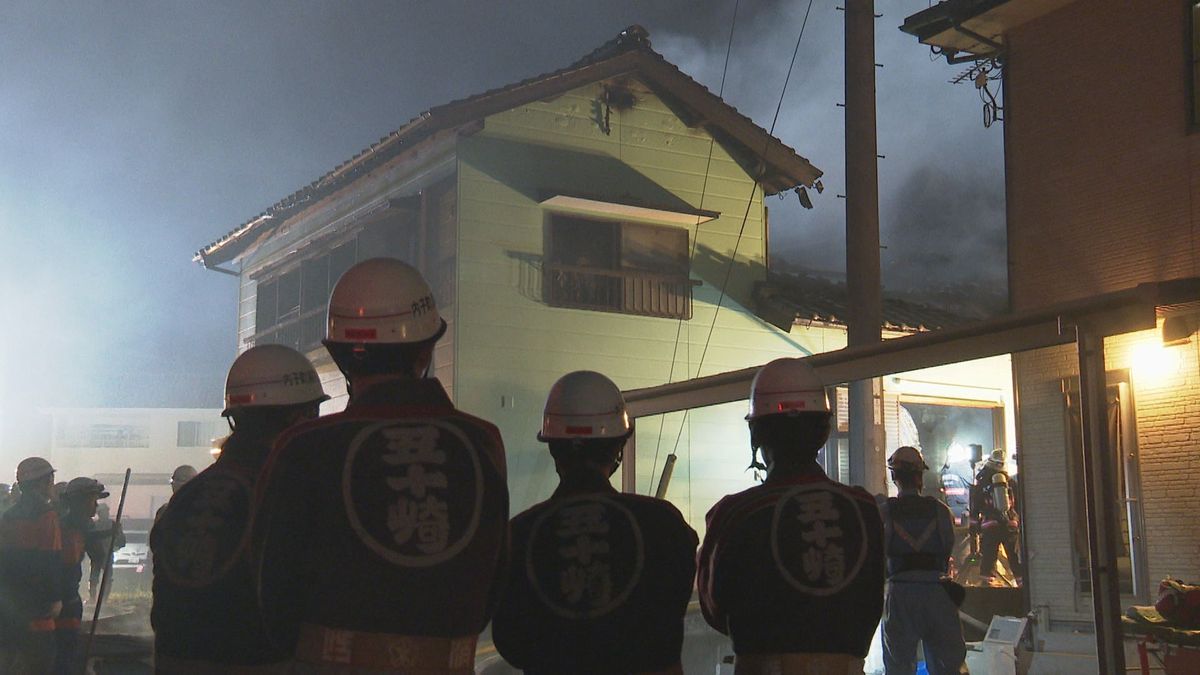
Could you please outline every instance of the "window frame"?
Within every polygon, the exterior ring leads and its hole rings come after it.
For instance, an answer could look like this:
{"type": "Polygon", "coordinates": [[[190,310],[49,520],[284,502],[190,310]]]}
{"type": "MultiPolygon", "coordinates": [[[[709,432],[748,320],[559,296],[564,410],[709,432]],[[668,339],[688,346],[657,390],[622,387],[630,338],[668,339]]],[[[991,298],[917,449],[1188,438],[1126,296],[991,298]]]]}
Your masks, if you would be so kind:
{"type": "Polygon", "coordinates": [[[691,320],[693,313],[693,287],[699,284],[691,279],[691,231],[683,227],[630,220],[607,219],[581,213],[545,212],[543,230],[542,301],[552,307],[684,320],[691,320]],[[667,231],[681,236],[682,249],[680,253],[681,272],[676,274],[662,274],[639,268],[626,267],[622,256],[626,228],[642,228],[667,231]],[[556,249],[556,229],[567,220],[611,227],[614,264],[610,267],[588,265],[579,267],[558,262],[559,253],[556,249]],[[618,288],[614,295],[604,293],[613,299],[601,302],[563,296],[572,292],[562,290],[554,281],[565,277],[556,275],[556,267],[559,275],[573,275],[571,283],[592,284],[593,293],[597,282],[611,288],[618,288]],[[594,267],[596,274],[589,280],[584,270],[594,267]],[[638,286],[649,284],[649,301],[645,289],[638,286]]]}

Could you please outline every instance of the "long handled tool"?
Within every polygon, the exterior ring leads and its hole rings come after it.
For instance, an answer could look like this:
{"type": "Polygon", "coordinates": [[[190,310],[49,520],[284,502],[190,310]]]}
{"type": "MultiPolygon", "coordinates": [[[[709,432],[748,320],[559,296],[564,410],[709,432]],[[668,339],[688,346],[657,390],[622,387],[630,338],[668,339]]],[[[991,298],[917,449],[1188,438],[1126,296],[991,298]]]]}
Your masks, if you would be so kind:
{"type": "Polygon", "coordinates": [[[82,673],[86,675],[88,662],[91,654],[101,608],[104,600],[112,571],[113,549],[121,521],[128,488],[131,476],[131,469],[127,468],[125,473],[123,485],[117,511],[110,534],[107,550],[108,554],[103,570],[92,619],[83,659],[82,673]]]}

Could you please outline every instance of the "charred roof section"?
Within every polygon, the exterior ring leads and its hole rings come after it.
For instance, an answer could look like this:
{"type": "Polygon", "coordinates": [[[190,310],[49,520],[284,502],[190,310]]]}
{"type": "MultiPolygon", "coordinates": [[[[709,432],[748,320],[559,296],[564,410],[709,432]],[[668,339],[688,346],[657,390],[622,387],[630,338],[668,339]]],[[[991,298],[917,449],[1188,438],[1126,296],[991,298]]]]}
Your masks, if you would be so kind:
{"type": "MultiPolygon", "coordinates": [[[[846,326],[849,313],[849,297],[845,284],[807,276],[773,275],[766,281],[757,283],[754,292],[758,313],[763,319],[787,331],[794,323],[815,323],[840,326],[846,326]]],[[[889,331],[912,332],[939,330],[965,324],[981,318],[899,298],[884,296],[882,307],[882,328],[889,331]]]]}
{"type": "Polygon", "coordinates": [[[766,194],[775,194],[800,186],[811,186],[822,174],[810,162],[665,59],[651,48],[648,31],[634,24],[603,45],[567,67],[429,109],[332,170],[198,251],[193,259],[209,268],[233,259],[255,242],[263,239],[296,214],[426,140],[438,131],[453,129],[497,113],[563,93],[588,84],[623,75],[635,75],[642,79],[687,125],[704,127],[762,186],[766,194]]]}

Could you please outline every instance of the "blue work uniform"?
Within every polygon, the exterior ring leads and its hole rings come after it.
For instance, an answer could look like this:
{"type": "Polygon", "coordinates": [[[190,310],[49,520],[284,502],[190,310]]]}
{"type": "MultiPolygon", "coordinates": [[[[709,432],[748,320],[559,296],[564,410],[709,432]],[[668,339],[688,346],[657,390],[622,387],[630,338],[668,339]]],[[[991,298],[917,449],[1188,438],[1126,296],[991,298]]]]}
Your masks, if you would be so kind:
{"type": "Polygon", "coordinates": [[[942,502],[911,489],[902,489],[898,497],[888,499],[881,509],[884,524],[888,578],[882,634],[885,667],[887,675],[910,675],[916,671],[916,649],[919,641],[923,641],[926,665],[930,675],[965,672],[965,647],[957,607],[942,584],[953,548],[954,538],[951,512],[942,502]]]}

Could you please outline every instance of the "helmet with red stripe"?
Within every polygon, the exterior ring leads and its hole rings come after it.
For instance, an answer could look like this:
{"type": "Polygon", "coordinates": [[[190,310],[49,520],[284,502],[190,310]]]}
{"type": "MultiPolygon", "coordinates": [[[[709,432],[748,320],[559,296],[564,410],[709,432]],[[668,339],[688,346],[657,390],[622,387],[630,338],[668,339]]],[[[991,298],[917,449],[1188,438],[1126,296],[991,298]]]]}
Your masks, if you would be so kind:
{"type": "Polygon", "coordinates": [[[631,432],[632,426],[622,394],[615,384],[607,377],[595,371],[575,371],[563,376],[552,386],[545,405],[542,428],[538,435],[540,441],[626,438],[631,432]]]}
{"type": "Polygon", "coordinates": [[[769,415],[796,415],[804,413],[830,413],[827,395],[823,384],[810,364],[805,359],[789,358],[780,358],[766,364],[757,373],[751,385],[750,404],[747,420],[752,420],[769,415]]]}
{"type": "Polygon", "coordinates": [[[439,313],[430,287],[417,269],[401,261],[391,258],[372,258],[355,264],[342,275],[334,287],[329,304],[326,341],[330,343],[362,345],[396,345],[420,343],[435,340],[445,332],[446,325],[439,313]]]}
{"type": "Polygon", "coordinates": [[[225,389],[225,408],[222,414],[228,417],[234,410],[268,406],[285,406],[325,401],[330,398],[323,390],[318,376],[310,361],[306,357],[290,347],[274,344],[267,344],[253,347],[240,355],[233,363],[228,374],[225,389]]]}

